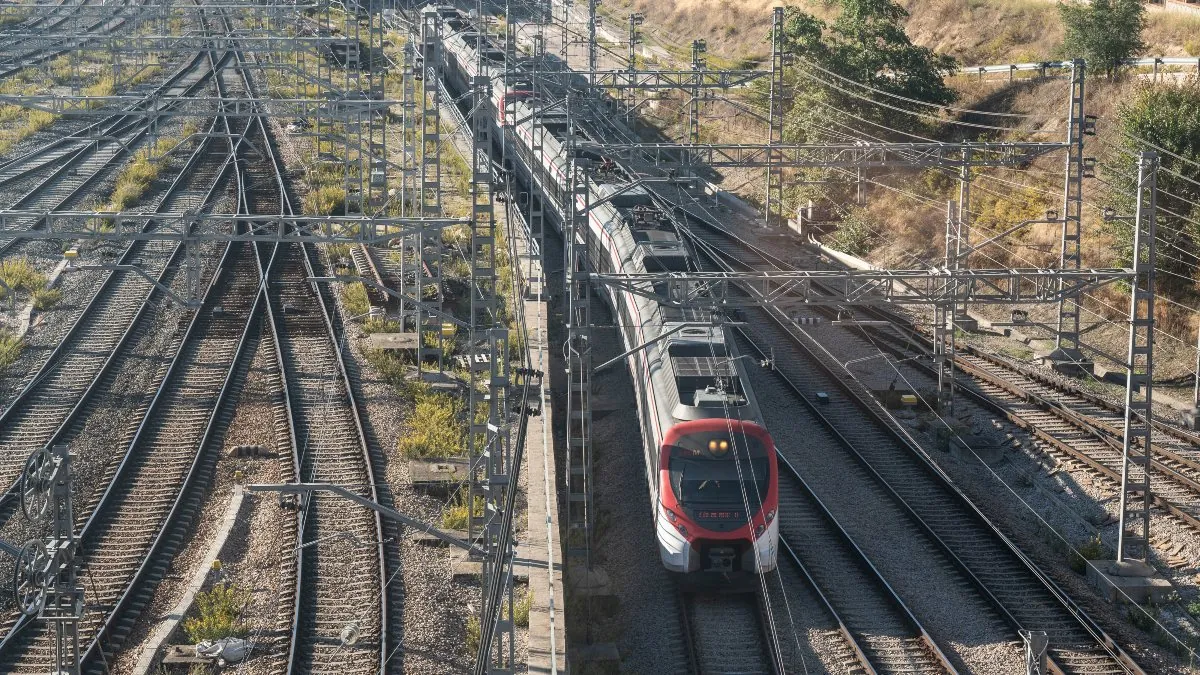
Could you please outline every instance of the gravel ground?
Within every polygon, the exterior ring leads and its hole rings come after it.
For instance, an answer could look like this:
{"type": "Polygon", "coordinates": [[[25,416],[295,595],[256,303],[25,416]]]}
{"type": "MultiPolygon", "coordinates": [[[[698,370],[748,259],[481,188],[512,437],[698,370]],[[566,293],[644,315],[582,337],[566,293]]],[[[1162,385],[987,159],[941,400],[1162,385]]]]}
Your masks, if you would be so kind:
{"type": "Polygon", "coordinates": [[[850,672],[846,664],[857,663],[851,649],[839,631],[833,617],[826,612],[820,599],[809,584],[802,580],[798,569],[780,554],[780,573],[768,576],[768,597],[780,639],[780,650],[789,673],[827,673],[837,675],[850,672]]]}

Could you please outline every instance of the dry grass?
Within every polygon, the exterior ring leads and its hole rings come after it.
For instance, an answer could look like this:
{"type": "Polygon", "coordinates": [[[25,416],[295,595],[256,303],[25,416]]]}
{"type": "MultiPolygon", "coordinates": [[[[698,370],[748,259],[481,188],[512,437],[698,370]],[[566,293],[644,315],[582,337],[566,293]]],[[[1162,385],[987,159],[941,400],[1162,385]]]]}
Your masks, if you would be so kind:
{"type": "MultiPolygon", "coordinates": [[[[17,258],[11,258],[0,262],[0,279],[13,291],[23,290],[32,292],[42,288],[46,282],[46,278],[25,256],[17,258]]],[[[4,290],[0,289],[0,295],[4,290]]]]}
{"type": "Polygon", "coordinates": [[[0,329],[0,370],[5,369],[15,363],[23,350],[25,344],[24,340],[19,337],[6,332],[0,329]]]}
{"type": "Polygon", "coordinates": [[[123,211],[137,204],[154,179],[158,177],[161,167],[160,163],[153,161],[148,149],[143,149],[136,154],[133,162],[123,170],[118,179],[110,200],[108,210],[115,211],[123,211]]]}
{"type": "Polygon", "coordinates": [[[1148,20],[1144,36],[1148,48],[1147,53],[1151,55],[1182,56],[1200,56],[1200,14],[1189,14],[1176,10],[1153,10],[1148,13],[1148,20]]]}
{"type": "MultiPolygon", "coordinates": [[[[1064,32],[1053,0],[899,0],[911,15],[906,28],[914,42],[953,56],[968,65],[1036,61],[1055,57],[1064,32]]],[[[669,47],[684,48],[695,38],[706,38],[712,56],[733,59],[765,57],[769,48],[764,39],[770,27],[772,7],[782,4],[774,0],[617,0],[600,7],[610,31],[624,36],[626,16],[632,11],[643,12],[653,30],[646,31],[649,42],[665,47],[677,58],[686,56],[669,47]]],[[[1200,55],[1200,15],[1150,7],[1145,35],[1149,54],[1173,56],[1200,55]]],[[[821,19],[836,16],[836,4],[817,0],[803,0],[795,3],[821,19]]]]}

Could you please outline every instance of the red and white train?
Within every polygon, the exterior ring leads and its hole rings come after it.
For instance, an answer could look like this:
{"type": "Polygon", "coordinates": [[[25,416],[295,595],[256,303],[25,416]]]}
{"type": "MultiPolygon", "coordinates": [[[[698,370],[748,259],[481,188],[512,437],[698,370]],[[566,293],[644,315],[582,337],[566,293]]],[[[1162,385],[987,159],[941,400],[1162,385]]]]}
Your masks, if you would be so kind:
{"type": "MultiPolygon", "coordinates": [[[[662,304],[649,297],[606,287],[601,289],[620,327],[627,350],[644,345],[627,358],[638,401],[647,484],[662,562],[669,570],[680,573],[730,575],[767,572],[775,568],[778,548],[778,470],[775,446],[766,429],[746,371],[728,329],[697,312],[662,304]]],[[[493,121],[505,113],[513,116],[503,135],[497,123],[492,137],[503,138],[514,175],[544,197],[544,209],[560,226],[567,206],[566,121],[543,111],[534,118],[523,85],[507,92],[503,84],[503,50],[455,21],[452,10],[430,6],[426,11],[440,12],[458,31],[444,40],[446,79],[449,87],[462,87],[476,75],[476,48],[486,49],[485,67],[493,82],[493,121]],[[531,150],[535,133],[542,149],[537,157],[531,150]]],[[[696,260],[657,198],[640,186],[630,187],[617,166],[609,166],[591,176],[593,209],[589,212],[588,247],[591,269],[601,272],[637,273],[694,270],[696,260]]]]}

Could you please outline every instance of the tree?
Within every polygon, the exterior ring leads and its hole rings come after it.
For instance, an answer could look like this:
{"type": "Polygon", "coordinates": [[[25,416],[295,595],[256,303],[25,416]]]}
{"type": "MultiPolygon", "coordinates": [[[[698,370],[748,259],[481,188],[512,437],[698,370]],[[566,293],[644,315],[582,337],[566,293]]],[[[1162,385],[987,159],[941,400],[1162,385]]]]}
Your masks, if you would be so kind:
{"type": "Polygon", "coordinates": [[[1147,47],[1141,37],[1145,23],[1145,10],[1140,0],[1093,0],[1090,4],[1060,2],[1058,7],[1065,29],[1065,36],[1062,48],[1065,55],[1072,58],[1083,58],[1093,73],[1104,73],[1110,80],[1114,77],[1122,60],[1130,58],[1142,52],[1147,47]]]}
{"type": "Polygon", "coordinates": [[[793,108],[802,118],[792,122],[793,131],[808,139],[828,137],[829,123],[841,122],[872,135],[887,135],[879,126],[907,130],[923,126],[918,117],[903,115],[878,103],[909,110],[934,111],[930,108],[896,98],[887,94],[938,105],[946,105],[956,100],[956,93],[944,83],[944,76],[956,69],[955,59],[911,43],[901,23],[908,17],[908,12],[892,0],[838,0],[842,14],[828,24],[794,6],[787,8],[784,25],[784,49],[797,57],[796,70],[800,76],[793,108]],[[869,89],[841,80],[838,76],[866,85],[869,89]],[[864,125],[862,119],[881,126],[864,125]]]}
{"type": "MultiPolygon", "coordinates": [[[[1157,177],[1158,269],[1163,273],[1158,278],[1160,292],[1178,301],[1188,301],[1196,296],[1196,281],[1200,281],[1196,266],[1200,261],[1200,123],[1200,84],[1194,81],[1189,84],[1166,86],[1143,85],[1119,110],[1113,149],[1102,161],[1103,177],[1111,189],[1106,201],[1121,215],[1134,214],[1138,152],[1146,150],[1158,151],[1161,164],[1157,177]]],[[[1128,264],[1132,255],[1132,224],[1125,219],[1106,223],[1106,230],[1112,236],[1122,264],[1128,264]]]]}

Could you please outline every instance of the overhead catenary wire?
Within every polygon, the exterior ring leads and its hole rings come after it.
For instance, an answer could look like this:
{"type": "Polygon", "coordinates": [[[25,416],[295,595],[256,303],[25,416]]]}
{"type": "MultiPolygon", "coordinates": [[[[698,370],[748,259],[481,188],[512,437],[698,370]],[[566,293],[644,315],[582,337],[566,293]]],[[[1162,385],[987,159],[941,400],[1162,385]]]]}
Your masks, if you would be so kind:
{"type": "Polygon", "coordinates": [[[1021,118],[1034,118],[1038,116],[1025,113],[1008,113],[966,108],[961,108],[922,101],[878,88],[852,79],[824,68],[810,59],[799,56],[798,60],[808,66],[849,84],[866,89],[872,92],[902,101],[945,111],[1002,117],[1021,118]]]}

